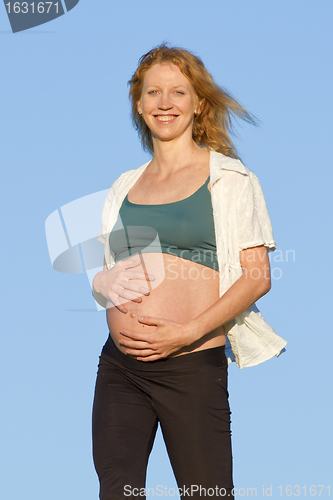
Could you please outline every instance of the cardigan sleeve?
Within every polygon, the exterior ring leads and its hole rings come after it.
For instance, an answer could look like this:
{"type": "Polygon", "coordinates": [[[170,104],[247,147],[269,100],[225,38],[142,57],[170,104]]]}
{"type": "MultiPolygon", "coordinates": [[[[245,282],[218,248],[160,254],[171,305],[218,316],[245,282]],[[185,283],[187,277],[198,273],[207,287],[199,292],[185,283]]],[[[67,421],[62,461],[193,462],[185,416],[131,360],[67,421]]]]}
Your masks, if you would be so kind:
{"type": "Polygon", "coordinates": [[[109,216],[112,204],[114,200],[114,196],[112,187],[111,187],[107,195],[102,211],[102,225],[101,230],[98,237],[97,238],[98,241],[104,245],[105,245],[107,237],[107,228],[109,216]]]}
{"type": "Polygon", "coordinates": [[[99,235],[97,238],[99,242],[105,245],[110,232],[110,227],[109,222],[112,217],[119,212],[116,198],[116,193],[119,193],[120,188],[123,189],[124,181],[126,184],[126,180],[129,174],[136,171],[131,170],[122,173],[113,183],[107,195],[102,211],[102,227],[99,235]]]}
{"type": "Polygon", "coordinates": [[[254,173],[248,170],[248,175],[239,175],[237,181],[237,233],[239,250],[257,246],[264,245],[268,251],[272,251],[276,249],[276,244],[274,240],[271,223],[262,189],[260,184],[254,173]]]}
{"type": "MultiPolygon", "coordinates": [[[[115,200],[113,188],[114,184],[113,184],[108,193],[102,209],[102,225],[101,230],[97,238],[100,243],[104,245],[105,249],[104,250],[105,261],[108,263],[113,256],[113,253],[110,248],[108,240],[108,224],[111,210],[114,206],[115,200]]],[[[107,309],[107,299],[102,294],[95,291],[92,286],[92,294],[97,303],[103,308],[107,309]]]]}

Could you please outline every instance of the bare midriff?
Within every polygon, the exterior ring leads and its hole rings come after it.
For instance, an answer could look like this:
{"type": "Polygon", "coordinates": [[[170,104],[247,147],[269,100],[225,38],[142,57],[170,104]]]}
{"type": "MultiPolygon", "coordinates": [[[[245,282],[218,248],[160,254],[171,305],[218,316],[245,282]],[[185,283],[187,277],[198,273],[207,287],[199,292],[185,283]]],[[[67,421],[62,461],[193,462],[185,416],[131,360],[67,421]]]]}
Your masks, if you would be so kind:
{"type": "MultiPolygon", "coordinates": [[[[144,325],[138,321],[138,316],[149,316],[155,318],[162,318],[184,324],[196,318],[216,302],[219,298],[219,273],[212,268],[172,255],[161,253],[144,253],[140,256],[141,264],[133,269],[153,275],[156,279],[150,282],[143,280],[132,280],[139,285],[150,289],[150,295],[141,295],[142,303],[131,301],[123,302],[128,311],[125,315],[110,303],[107,309],[107,322],[111,336],[116,346],[125,354],[127,347],[119,345],[119,340],[124,337],[119,333],[123,329],[138,332],[152,332],[156,330],[156,326],[144,325]]],[[[226,340],[223,326],[220,326],[193,343],[173,353],[170,357],[224,345],[226,340]]]]}

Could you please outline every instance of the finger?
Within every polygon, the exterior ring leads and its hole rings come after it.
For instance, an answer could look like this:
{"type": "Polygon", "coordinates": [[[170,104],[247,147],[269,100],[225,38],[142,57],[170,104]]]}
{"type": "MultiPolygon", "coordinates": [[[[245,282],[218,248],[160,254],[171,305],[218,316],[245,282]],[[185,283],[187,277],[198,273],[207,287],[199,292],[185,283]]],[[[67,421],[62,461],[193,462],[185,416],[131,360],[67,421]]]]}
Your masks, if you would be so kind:
{"type": "MultiPolygon", "coordinates": [[[[116,307],[125,307],[125,308],[127,312],[127,308],[128,307],[125,305],[129,303],[131,299],[130,299],[123,297],[119,294],[119,295],[116,293],[112,293],[110,296],[111,301],[115,304],[116,307]]],[[[138,300],[141,301],[142,299],[138,300]]]]}
{"type": "Polygon", "coordinates": [[[127,351],[126,349],[126,354],[133,356],[142,358],[146,358],[148,356],[155,356],[156,354],[156,352],[151,349],[140,350],[132,349],[128,349],[127,351]]]}
{"type": "Polygon", "coordinates": [[[129,311],[127,309],[124,305],[120,304],[117,304],[111,300],[109,299],[107,299],[107,302],[106,309],[111,309],[112,307],[116,307],[119,311],[125,314],[129,311]]]}
{"type": "Polygon", "coordinates": [[[133,340],[130,338],[124,338],[119,341],[119,345],[129,349],[131,350],[134,349],[140,350],[140,351],[149,349],[155,352],[156,350],[152,348],[152,347],[148,342],[144,341],[133,340]]]}
{"type": "Polygon", "coordinates": [[[146,280],[150,282],[150,281],[154,281],[155,280],[155,276],[151,274],[150,274],[146,271],[144,272],[146,280]]]}
{"type": "MultiPolygon", "coordinates": [[[[123,329],[119,331],[120,334],[127,338],[137,341],[146,342],[148,343],[149,341],[147,337],[148,334],[146,333],[140,333],[131,331],[126,329],[123,329]]],[[[119,341],[121,344],[122,339],[119,341]]]]}
{"type": "Polygon", "coordinates": [[[156,326],[162,326],[164,323],[165,325],[165,320],[162,318],[157,318],[145,316],[141,316],[137,318],[139,322],[147,325],[156,326]]]}
{"type": "MultiPolygon", "coordinates": [[[[126,271],[135,267],[136,267],[141,264],[141,261],[139,257],[135,257],[132,259],[128,259],[125,261],[120,261],[117,263],[118,267],[125,270],[126,271]]],[[[132,274],[130,275],[134,277],[128,277],[128,279],[144,279],[150,281],[151,281],[155,280],[155,276],[151,274],[149,274],[145,271],[144,273],[136,271],[129,272],[127,272],[126,275],[132,274]]]]}
{"type": "Polygon", "coordinates": [[[133,292],[127,289],[124,289],[124,288],[118,292],[118,296],[120,300],[127,302],[133,300],[137,302],[141,302],[142,300],[142,294],[136,293],[138,292],[133,292]],[[123,299],[125,299],[125,300],[121,300],[123,299]]]}
{"type": "Polygon", "coordinates": [[[140,279],[148,281],[153,281],[155,280],[155,276],[154,275],[143,272],[137,271],[126,271],[125,275],[128,280],[140,279]]]}
{"type": "Polygon", "coordinates": [[[124,281],[120,283],[123,287],[125,289],[130,291],[131,292],[135,292],[139,295],[138,296],[144,295],[148,295],[150,293],[149,289],[131,282],[129,281],[124,280],[124,281]]]}
{"type": "Polygon", "coordinates": [[[164,359],[164,357],[160,355],[153,354],[143,357],[139,356],[138,355],[136,359],[139,361],[147,362],[154,361],[161,359],[164,359]]]}
{"type": "Polygon", "coordinates": [[[118,305],[120,306],[116,306],[116,307],[121,313],[125,314],[129,311],[124,307],[126,306],[118,305]]]}
{"type": "Polygon", "coordinates": [[[133,300],[136,299],[140,299],[139,302],[141,302],[143,296],[147,295],[146,294],[136,291],[130,289],[128,284],[125,282],[123,283],[119,283],[110,296],[111,300],[113,299],[112,294],[113,294],[123,299],[127,299],[127,301],[133,300]]]}
{"type": "Polygon", "coordinates": [[[136,267],[141,264],[140,258],[137,255],[136,257],[130,258],[126,260],[124,260],[118,261],[117,265],[122,269],[126,270],[131,268],[136,267]]]}
{"type": "Polygon", "coordinates": [[[126,306],[124,306],[123,302],[119,301],[116,301],[118,302],[114,304],[117,309],[124,314],[127,314],[128,310],[126,306]]]}

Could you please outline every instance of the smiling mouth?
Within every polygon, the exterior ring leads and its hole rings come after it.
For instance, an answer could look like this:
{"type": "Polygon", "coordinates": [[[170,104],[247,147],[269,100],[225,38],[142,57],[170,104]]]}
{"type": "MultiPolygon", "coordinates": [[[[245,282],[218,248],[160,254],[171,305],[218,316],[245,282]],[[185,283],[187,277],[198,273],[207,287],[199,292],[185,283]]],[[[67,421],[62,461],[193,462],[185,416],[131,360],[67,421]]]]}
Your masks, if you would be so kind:
{"type": "Polygon", "coordinates": [[[178,115],[154,115],[154,116],[157,121],[164,122],[168,122],[173,120],[177,118],[178,115]]]}

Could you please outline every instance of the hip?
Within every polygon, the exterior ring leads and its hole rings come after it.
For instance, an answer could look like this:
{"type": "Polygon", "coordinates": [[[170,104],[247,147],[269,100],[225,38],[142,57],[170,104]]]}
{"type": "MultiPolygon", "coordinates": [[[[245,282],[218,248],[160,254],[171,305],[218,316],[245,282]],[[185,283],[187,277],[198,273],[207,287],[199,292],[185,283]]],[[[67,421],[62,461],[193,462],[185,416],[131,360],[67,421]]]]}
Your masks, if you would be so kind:
{"type": "Polygon", "coordinates": [[[125,354],[117,347],[110,333],[109,336],[103,347],[101,354],[101,358],[104,362],[113,364],[119,368],[139,373],[148,372],[161,372],[190,371],[202,369],[202,367],[222,367],[227,368],[228,364],[225,352],[225,345],[220,345],[205,349],[189,352],[182,355],[159,359],[154,361],[147,362],[139,361],[133,357],[125,354]]]}

